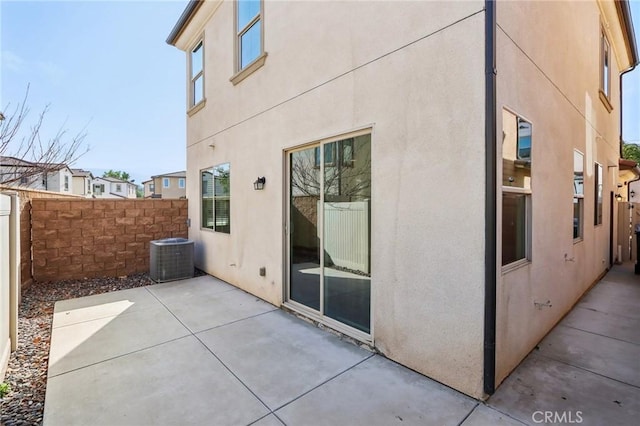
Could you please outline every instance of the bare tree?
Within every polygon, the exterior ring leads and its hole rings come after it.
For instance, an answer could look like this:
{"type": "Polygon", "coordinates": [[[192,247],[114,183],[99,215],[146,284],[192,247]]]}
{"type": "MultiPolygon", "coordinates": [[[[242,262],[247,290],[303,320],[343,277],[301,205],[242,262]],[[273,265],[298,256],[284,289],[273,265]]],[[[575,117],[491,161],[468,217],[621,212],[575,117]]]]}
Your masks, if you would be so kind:
{"type": "Polygon", "coordinates": [[[311,150],[303,151],[293,156],[291,166],[291,182],[294,196],[306,196],[319,197],[322,179],[326,197],[336,200],[348,201],[355,199],[369,196],[371,185],[371,162],[369,154],[355,162],[352,158],[354,143],[352,139],[335,143],[329,148],[325,146],[325,149],[332,149],[333,154],[331,163],[325,162],[324,177],[320,172],[318,147],[315,152],[311,150]],[[349,157],[344,153],[349,152],[349,157]],[[349,151],[344,149],[350,147],[349,151]]]}
{"type": "Polygon", "coordinates": [[[51,138],[43,137],[41,131],[45,117],[49,110],[49,105],[45,106],[33,124],[25,131],[21,131],[26,124],[26,119],[30,111],[27,102],[29,91],[28,85],[23,100],[14,107],[9,102],[4,109],[4,113],[0,113],[0,184],[8,185],[17,182],[23,182],[27,179],[56,170],[65,165],[69,166],[88,151],[88,147],[82,148],[86,134],[86,128],[84,128],[74,136],[69,137],[65,122],[51,138]]]}

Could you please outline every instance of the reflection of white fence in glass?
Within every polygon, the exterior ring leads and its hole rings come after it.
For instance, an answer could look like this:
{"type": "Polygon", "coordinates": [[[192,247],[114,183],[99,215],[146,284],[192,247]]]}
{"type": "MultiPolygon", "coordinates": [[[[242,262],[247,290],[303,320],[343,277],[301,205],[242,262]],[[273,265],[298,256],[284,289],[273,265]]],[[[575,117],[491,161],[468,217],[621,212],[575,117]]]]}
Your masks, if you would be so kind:
{"type": "Polygon", "coordinates": [[[324,202],[324,249],[335,265],[369,274],[369,201],[362,202],[324,202]]]}

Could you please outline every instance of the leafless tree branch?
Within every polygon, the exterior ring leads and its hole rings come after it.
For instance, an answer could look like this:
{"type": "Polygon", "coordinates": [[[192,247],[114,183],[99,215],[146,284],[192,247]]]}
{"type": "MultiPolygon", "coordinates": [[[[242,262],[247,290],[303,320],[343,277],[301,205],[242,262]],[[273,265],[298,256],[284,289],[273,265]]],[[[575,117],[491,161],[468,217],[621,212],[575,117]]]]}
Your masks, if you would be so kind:
{"type": "Polygon", "coordinates": [[[45,106],[38,116],[34,123],[30,125],[26,134],[19,139],[21,130],[30,111],[27,105],[29,87],[28,85],[23,100],[14,107],[9,104],[4,108],[3,119],[0,123],[0,157],[4,157],[0,169],[0,183],[6,185],[31,179],[36,176],[58,169],[64,165],[70,166],[90,149],[83,146],[87,135],[86,126],[69,139],[65,121],[52,138],[42,136],[42,127],[46,116],[50,109],[50,105],[45,106]]]}

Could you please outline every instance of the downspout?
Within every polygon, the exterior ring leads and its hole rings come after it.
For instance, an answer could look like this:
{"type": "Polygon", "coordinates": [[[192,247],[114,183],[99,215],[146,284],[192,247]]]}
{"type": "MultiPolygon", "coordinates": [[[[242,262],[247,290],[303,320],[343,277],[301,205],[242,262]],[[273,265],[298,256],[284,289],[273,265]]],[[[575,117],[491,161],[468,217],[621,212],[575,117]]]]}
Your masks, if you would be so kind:
{"type": "Polygon", "coordinates": [[[485,301],[484,324],[484,348],[483,389],[485,394],[492,395],[495,391],[496,330],[496,309],[497,253],[496,232],[497,228],[496,207],[497,200],[496,163],[497,150],[496,145],[496,107],[497,103],[496,92],[496,19],[495,0],[485,0],[485,149],[486,187],[485,210],[485,301]]]}
{"type": "Polygon", "coordinates": [[[623,76],[628,73],[634,70],[638,64],[638,56],[637,47],[631,12],[628,1],[624,0],[615,4],[619,9],[619,15],[624,27],[627,31],[631,60],[631,67],[621,72],[619,76],[620,109],[620,157],[623,158],[623,111],[623,76]]]}
{"type": "Polygon", "coordinates": [[[619,78],[620,107],[620,132],[619,141],[620,157],[624,159],[623,152],[623,146],[624,142],[623,133],[623,107],[624,109],[623,102],[623,76],[628,73],[636,69],[637,63],[633,63],[631,67],[620,73],[619,78]]]}

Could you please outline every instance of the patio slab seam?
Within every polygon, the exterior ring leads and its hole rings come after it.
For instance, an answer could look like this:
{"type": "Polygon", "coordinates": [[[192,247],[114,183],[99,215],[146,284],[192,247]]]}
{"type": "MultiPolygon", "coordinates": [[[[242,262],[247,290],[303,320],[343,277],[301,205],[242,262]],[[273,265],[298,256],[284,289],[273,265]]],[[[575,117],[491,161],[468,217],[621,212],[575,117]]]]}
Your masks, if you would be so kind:
{"type": "Polygon", "coordinates": [[[279,310],[276,306],[274,309],[267,311],[263,312],[243,318],[230,321],[226,323],[218,325],[205,329],[197,331],[193,331],[187,327],[192,334],[195,335],[207,332],[216,329],[220,328],[241,322],[246,320],[253,319],[260,316],[274,312],[279,310]]]}
{"type": "MultiPolygon", "coordinates": [[[[151,286],[144,287],[170,314],[195,337],[197,338],[196,334],[202,333],[211,330],[222,327],[266,314],[270,313],[274,311],[278,310],[278,308],[274,306],[273,309],[253,315],[238,319],[237,319],[221,324],[202,330],[194,331],[186,324],[164,303],[162,299],[158,296],[149,288],[151,286]]],[[[237,290],[250,296],[256,297],[239,289],[231,289],[220,292],[220,293],[224,293],[232,291],[237,290]]]]}
{"type": "Polygon", "coordinates": [[[457,426],[461,426],[472,414],[480,404],[477,402],[471,409],[463,418],[458,424],[457,426]]]}
{"type": "Polygon", "coordinates": [[[579,331],[606,338],[618,341],[624,343],[626,343],[631,344],[636,346],[640,346],[640,343],[638,343],[631,341],[599,333],[590,330],[586,330],[586,329],[560,323],[555,327],[559,327],[557,326],[568,328],[579,331]]]}
{"type": "MultiPolygon", "coordinates": [[[[272,410],[275,415],[275,412],[282,409],[287,406],[291,404],[317,389],[337,378],[354,368],[358,366],[372,358],[378,354],[372,353],[370,355],[331,377],[308,390],[302,393],[290,401],[272,410]]],[[[278,417],[281,421],[283,420],[278,417]]]]}
{"type": "Polygon", "coordinates": [[[278,421],[284,425],[286,425],[283,420],[274,413],[272,412],[270,412],[248,424],[247,426],[251,426],[254,425],[272,415],[277,418],[278,421]]]}
{"type": "MultiPolygon", "coordinates": [[[[239,376],[232,371],[227,364],[222,361],[198,336],[194,334],[193,335],[197,340],[207,351],[213,355],[216,360],[243,386],[270,412],[266,416],[270,414],[275,414],[271,408],[250,388],[245,384],[243,380],[241,380],[239,376]]],[[[259,419],[255,420],[258,421],[259,419]]]]}
{"type": "MultiPolygon", "coordinates": [[[[528,426],[528,424],[508,413],[498,408],[493,406],[489,403],[490,399],[486,401],[480,401],[478,405],[479,406],[483,406],[500,414],[512,420],[522,424],[523,425],[528,426]]],[[[477,409],[477,407],[473,409],[477,409]]]]}
{"type": "Polygon", "coordinates": [[[632,387],[636,389],[640,389],[640,387],[605,375],[591,370],[585,367],[579,365],[573,364],[564,360],[555,358],[556,357],[546,355],[539,353],[535,353],[528,356],[540,357],[548,359],[571,367],[587,372],[606,379],[628,386],[632,387]]]}
{"type": "Polygon", "coordinates": [[[141,352],[150,349],[173,342],[183,339],[191,335],[187,335],[178,337],[171,339],[165,341],[132,351],[125,353],[121,354],[85,365],[56,374],[48,376],[48,379],[59,377],[64,375],[70,373],[94,366],[102,363],[120,358],[141,352]]]}
{"type": "MultiPolygon", "coordinates": [[[[147,306],[149,307],[140,308],[136,311],[132,312],[125,312],[119,313],[115,315],[109,315],[99,316],[84,320],[82,320],[71,323],[59,325],[52,324],[52,329],[62,329],[68,327],[72,327],[80,324],[84,324],[105,319],[112,318],[120,317],[130,315],[135,315],[144,310],[154,309],[157,306],[147,306]]],[[[166,306],[164,306],[166,310],[166,306]]]]}

